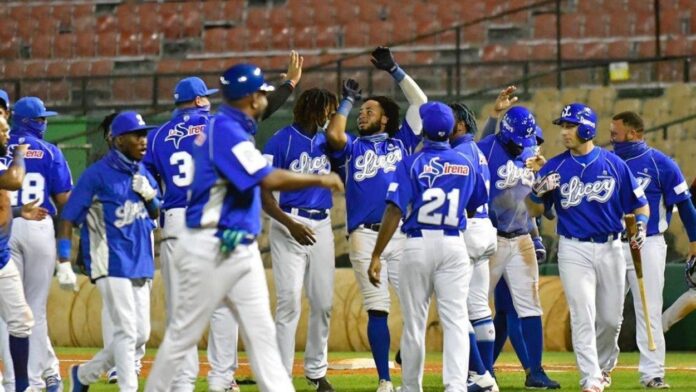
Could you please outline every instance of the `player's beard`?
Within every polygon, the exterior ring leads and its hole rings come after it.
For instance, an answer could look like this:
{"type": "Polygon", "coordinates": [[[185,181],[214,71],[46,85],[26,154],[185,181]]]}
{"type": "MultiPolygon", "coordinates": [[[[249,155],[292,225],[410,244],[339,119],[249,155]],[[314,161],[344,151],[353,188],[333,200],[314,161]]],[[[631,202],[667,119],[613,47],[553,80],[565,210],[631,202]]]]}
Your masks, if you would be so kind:
{"type": "Polygon", "coordinates": [[[379,123],[375,122],[368,125],[364,128],[358,128],[358,133],[359,131],[360,136],[369,136],[377,133],[380,132],[381,128],[379,123]]]}

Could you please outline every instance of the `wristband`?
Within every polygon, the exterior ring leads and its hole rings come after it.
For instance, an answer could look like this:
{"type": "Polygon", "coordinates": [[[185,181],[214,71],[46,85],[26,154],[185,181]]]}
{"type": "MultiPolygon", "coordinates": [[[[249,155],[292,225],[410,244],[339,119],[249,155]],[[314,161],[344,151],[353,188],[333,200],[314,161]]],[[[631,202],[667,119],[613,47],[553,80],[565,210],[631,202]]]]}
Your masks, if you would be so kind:
{"type": "Polygon", "coordinates": [[[394,79],[398,82],[400,82],[406,77],[406,73],[405,72],[402,68],[397,65],[396,65],[395,69],[391,71],[390,72],[390,73],[394,79]]]}
{"type": "Polygon", "coordinates": [[[535,203],[538,204],[544,204],[544,203],[543,199],[539,197],[532,193],[530,193],[529,196],[530,200],[535,203]]]}
{"type": "Polygon", "coordinates": [[[72,244],[70,239],[65,238],[61,238],[57,240],[57,250],[58,256],[60,260],[70,260],[72,244]]]}
{"type": "Polygon", "coordinates": [[[353,98],[349,97],[345,97],[341,102],[336,112],[336,113],[341,115],[347,118],[353,106],[353,102],[354,102],[353,98]]]}
{"type": "Polygon", "coordinates": [[[14,206],[16,207],[12,207],[12,214],[13,218],[21,217],[21,214],[22,206],[14,206]]]}
{"type": "Polygon", "coordinates": [[[644,214],[638,214],[634,217],[636,218],[636,222],[643,222],[647,227],[647,225],[649,218],[644,214]]]}

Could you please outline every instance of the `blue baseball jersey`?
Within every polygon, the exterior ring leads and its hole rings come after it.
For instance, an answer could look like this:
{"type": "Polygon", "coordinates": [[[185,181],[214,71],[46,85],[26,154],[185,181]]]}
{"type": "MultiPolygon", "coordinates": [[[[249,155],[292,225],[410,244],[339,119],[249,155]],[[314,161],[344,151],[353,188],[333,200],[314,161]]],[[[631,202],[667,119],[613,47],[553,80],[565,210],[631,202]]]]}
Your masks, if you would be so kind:
{"type": "MultiPolygon", "coordinates": [[[[115,151],[111,150],[105,157],[88,167],[79,179],[62,212],[62,218],[81,226],[82,253],[88,273],[92,280],[107,276],[127,278],[153,278],[154,272],[153,231],[156,223],[150,218],[143,199],[132,190],[132,180],[134,172],[114,163],[117,159],[115,151]]],[[[154,189],[157,189],[156,181],[141,163],[135,167],[139,173],[147,178],[154,189]]]]}
{"type": "Polygon", "coordinates": [[[240,230],[256,236],[261,232],[261,215],[260,183],[273,169],[251,141],[249,135],[256,131],[256,122],[245,114],[234,108],[223,105],[211,119],[209,126],[196,138],[192,153],[194,161],[194,177],[190,189],[190,196],[186,214],[187,226],[191,228],[218,228],[218,236],[226,229],[240,230]]]}
{"type": "Polygon", "coordinates": [[[498,231],[509,233],[525,234],[529,232],[529,217],[524,200],[531,191],[534,181],[534,173],[525,166],[525,161],[533,152],[532,148],[527,148],[518,156],[512,156],[505,148],[497,135],[490,135],[479,141],[478,146],[488,163],[490,179],[489,213],[491,220],[498,231]]]}
{"type": "Polygon", "coordinates": [[[12,206],[19,206],[27,204],[37,199],[41,200],[40,206],[47,209],[50,215],[55,215],[57,211],[51,196],[71,191],[73,186],[70,169],[62,152],[55,145],[24,132],[12,130],[10,136],[8,157],[4,158],[9,161],[15,147],[19,144],[29,144],[25,157],[25,164],[26,172],[22,188],[16,191],[11,192],[11,200],[12,206]]]}
{"type": "Polygon", "coordinates": [[[628,156],[621,156],[625,161],[641,187],[644,191],[650,207],[650,216],[647,228],[647,234],[652,235],[662,233],[667,230],[672,216],[673,206],[690,198],[689,188],[681,171],[675,162],[663,153],[642,143],[639,147],[645,147],[636,150],[628,156]]]}
{"type": "Polygon", "coordinates": [[[404,215],[402,230],[407,235],[417,230],[425,229],[434,230],[451,229],[466,230],[467,211],[473,211],[488,201],[488,194],[485,184],[476,171],[476,166],[466,155],[451,148],[448,142],[436,142],[426,141],[423,150],[404,159],[398,164],[396,172],[388,189],[386,200],[396,205],[404,215]]]}
{"type": "Polygon", "coordinates": [[[552,172],[558,172],[560,176],[560,186],[543,197],[548,206],[554,205],[557,215],[557,233],[566,237],[587,238],[618,233],[623,231],[622,218],[624,214],[631,213],[636,209],[648,203],[642,189],[624,161],[613,153],[596,146],[587,156],[588,162],[581,162],[568,151],[551,158],[538,173],[540,177],[552,172]]]}
{"type": "Polygon", "coordinates": [[[346,200],[347,220],[348,232],[354,231],[360,224],[380,224],[386,205],[384,198],[391,183],[398,163],[406,156],[412,153],[421,140],[420,136],[415,134],[408,123],[405,121],[392,139],[385,132],[368,136],[356,137],[347,134],[348,140],[343,150],[332,152],[332,156],[339,165],[345,164],[346,200]]]}
{"type": "MultiPolygon", "coordinates": [[[[490,186],[490,174],[487,160],[486,158],[473,140],[473,135],[467,134],[457,139],[452,142],[452,147],[456,150],[466,155],[469,159],[476,167],[476,171],[483,180],[488,193],[490,186]]],[[[474,218],[488,218],[488,204],[486,203],[477,208],[474,218]]]]}
{"type": "MultiPolygon", "coordinates": [[[[309,136],[301,131],[299,125],[293,124],[279,130],[269,139],[264,148],[263,154],[273,167],[289,170],[297,173],[326,175],[330,173],[332,168],[329,157],[326,133],[322,131],[318,132],[313,136],[309,136]]],[[[328,209],[332,207],[332,195],[329,189],[318,187],[311,187],[300,190],[288,192],[280,192],[279,203],[280,207],[315,209],[328,209]]]]}
{"type": "Polygon", "coordinates": [[[147,151],[143,162],[147,168],[159,182],[163,193],[162,209],[179,208],[185,208],[187,201],[187,192],[193,178],[193,159],[191,153],[195,137],[201,133],[208,123],[209,111],[197,108],[181,110],[176,110],[171,120],[166,123],[156,130],[148,134],[147,151]]]}
{"type": "MultiPolygon", "coordinates": [[[[9,243],[11,234],[12,212],[10,206],[10,198],[9,191],[3,190],[0,189],[0,212],[10,215],[5,216],[4,219],[7,223],[0,225],[0,270],[9,262],[11,254],[9,243]]],[[[0,175],[6,171],[8,167],[4,161],[0,161],[0,175]]],[[[4,218],[0,217],[0,221],[4,218]]]]}

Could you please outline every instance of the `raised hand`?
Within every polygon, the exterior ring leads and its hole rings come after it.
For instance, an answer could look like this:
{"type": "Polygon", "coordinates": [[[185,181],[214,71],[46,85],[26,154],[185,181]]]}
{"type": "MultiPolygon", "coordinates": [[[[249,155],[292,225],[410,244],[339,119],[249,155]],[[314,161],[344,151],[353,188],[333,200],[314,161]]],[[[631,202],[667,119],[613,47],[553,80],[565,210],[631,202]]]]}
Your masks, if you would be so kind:
{"type": "Polygon", "coordinates": [[[491,112],[491,117],[497,118],[505,111],[518,101],[518,97],[513,96],[517,88],[512,85],[507,87],[501,91],[496,99],[494,106],[491,112]]]}
{"type": "Polygon", "coordinates": [[[348,99],[355,103],[355,102],[359,101],[362,97],[362,90],[361,90],[358,82],[353,79],[344,80],[342,88],[342,95],[343,99],[348,99]]]}
{"type": "Polygon", "coordinates": [[[393,72],[397,69],[398,65],[394,59],[393,55],[389,47],[380,46],[375,49],[371,54],[371,61],[374,66],[379,69],[389,72],[393,72]]]}

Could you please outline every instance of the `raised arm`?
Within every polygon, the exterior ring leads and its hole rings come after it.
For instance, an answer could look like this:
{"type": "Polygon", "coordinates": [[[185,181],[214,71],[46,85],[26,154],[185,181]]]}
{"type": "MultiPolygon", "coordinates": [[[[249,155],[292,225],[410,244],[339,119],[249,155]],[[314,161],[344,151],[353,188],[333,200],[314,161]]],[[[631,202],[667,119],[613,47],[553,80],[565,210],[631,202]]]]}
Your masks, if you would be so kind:
{"type": "Polygon", "coordinates": [[[336,112],[332,117],[326,131],[327,141],[331,149],[335,151],[343,150],[348,140],[346,133],[346,129],[348,116],[354,104],[361,99],[362,91],[357,81],[351,79],[343,81],[342,94],[342,99],[336,112]]]}
{"type": "Polygon", "coordinates": [[[264,120],[271,116],[275,112],[285,103],[290,96],[301,79],[303,62],[303,57],[293,50],[290,56],[287,73],[285,74],[283,83],[276,87],[276,90],[268,94],[267,98],[268,102],[268,105],[262,118],[264,120]]]}
{"type": "Polygon", "coordinates": [[[502,113],[503,113],[515,103],[518,101],[518,97],[513,95],[517,88],[511,85],[502,90],[496,98],[495,103],[483,128],[480,138],[482,138],[495,133],[498,119],[502,113]]]}

